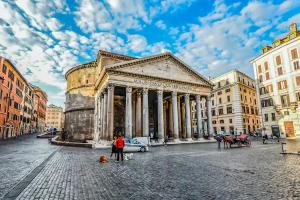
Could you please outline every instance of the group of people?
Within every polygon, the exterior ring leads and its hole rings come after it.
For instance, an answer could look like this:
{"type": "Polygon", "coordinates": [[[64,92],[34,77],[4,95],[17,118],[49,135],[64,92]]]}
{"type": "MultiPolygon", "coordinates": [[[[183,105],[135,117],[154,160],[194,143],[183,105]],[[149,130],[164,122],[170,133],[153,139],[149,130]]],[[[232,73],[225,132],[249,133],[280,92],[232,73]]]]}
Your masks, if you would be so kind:
{"type": "Polygon", "coordinates": [[[120,161],[120,157],[121,157],[121,161],[123,161],[124,160],[123,149],[125,146],[125,141],[123,136],[119,135],[117,136],[115,136],[112,144],[112,148],[110,158],[114,155],[116,159],[117,158],[116,162],[119,162],[120,161]]]}

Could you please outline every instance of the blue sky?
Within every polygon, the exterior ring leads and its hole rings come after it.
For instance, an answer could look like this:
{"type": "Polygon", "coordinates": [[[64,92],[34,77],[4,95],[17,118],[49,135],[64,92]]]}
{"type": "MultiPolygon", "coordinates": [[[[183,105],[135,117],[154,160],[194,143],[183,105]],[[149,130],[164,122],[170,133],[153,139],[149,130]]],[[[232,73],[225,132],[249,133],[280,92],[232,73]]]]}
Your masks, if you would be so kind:
{"type": "Polygon", "coordinates": [[[291,22],[296,22],[300,27],[300,0],[294,0],[281,1],[275,0],[262,1],[196,0],[109,0],[105,1],[95,0],[39,0],[0,0],[0,55],[10,59],[25,76],[27,80],[41,87],[48,93],[49,102],[64,107],[66,83],[64,77],[64,72],[78,64],[94,60],[99,49],[140,57],[170,51],[205,76],[213,77],[232,69],[236,68],[252,76],[253,72],[249,60],[260,53],[260,48],[285,35],[291,22]]]}

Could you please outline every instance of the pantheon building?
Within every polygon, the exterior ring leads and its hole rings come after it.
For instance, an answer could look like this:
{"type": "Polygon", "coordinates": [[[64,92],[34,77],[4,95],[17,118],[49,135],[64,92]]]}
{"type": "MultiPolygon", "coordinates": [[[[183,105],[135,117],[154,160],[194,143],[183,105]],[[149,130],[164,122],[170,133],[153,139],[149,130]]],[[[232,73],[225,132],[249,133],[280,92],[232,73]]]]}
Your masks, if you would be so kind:
{"type": "Polygon", "coordinates": [[[170,53],[164,53],[152,56],[142,58],[138,58],[104,51],[100,50],[95,61],[77,66],[66,72],[65,77],[67,81],[66,101],[65,110],[65,128],[70,140],[79,141],[94,140],[95,142],[110,141],[115,134],[122,134],[129,138],[143,136],[149,136],[158,142],[162,142],[166,137],[174,142],[182,140],[187,141],[200,138],[206,136],[213,132],[212,129],[210,94],[212,89],[212,83],[194,70],[178,58],[170,53]]]}

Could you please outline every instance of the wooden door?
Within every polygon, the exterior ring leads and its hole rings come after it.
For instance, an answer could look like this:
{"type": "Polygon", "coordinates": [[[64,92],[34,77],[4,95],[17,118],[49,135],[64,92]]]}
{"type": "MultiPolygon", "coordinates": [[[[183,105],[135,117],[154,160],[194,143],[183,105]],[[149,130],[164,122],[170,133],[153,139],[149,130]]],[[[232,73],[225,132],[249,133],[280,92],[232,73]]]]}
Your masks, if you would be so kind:
{"type": "Polygon", "coordinates": [[[293,123],[292,121],[285,121],[284,124],[285,130],[287,137],[295,137],[295,133],[293,123]]]}

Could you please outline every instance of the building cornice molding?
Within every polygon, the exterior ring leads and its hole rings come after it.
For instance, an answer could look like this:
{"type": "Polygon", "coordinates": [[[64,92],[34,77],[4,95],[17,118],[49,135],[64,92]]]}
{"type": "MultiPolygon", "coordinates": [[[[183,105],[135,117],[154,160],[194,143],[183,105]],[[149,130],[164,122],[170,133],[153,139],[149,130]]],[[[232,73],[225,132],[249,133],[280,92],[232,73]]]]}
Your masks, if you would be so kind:
{"type": "Polygon", "coordinates": [[[95,67],[97,66],[97,62],[95,61],[91,61],[91,62],[79,65],[72,68],[68,70],[65,74],[65,79],[67,80],[68,75],[73,72],[80,69],[86,68],[95,67]]]}
{"type": "Polygon", "coordinates": [[[137,74],[133,73],[118,71],[112,70],[108,70],[108,74],[115,75],[124,75],[134,77],[142,78],[146,78],[154,81],[157,80],[165,81],[171,83],[185,84],[188,85],[202,87],[206,88],[210,88],[212,87],[207,85],[194,83],[181,81],[169,79],[157,77],[146,75],[137,74]]]}
{"type": "Polygon", "coordinates": [[[137,58],[121,54],[110,52],[102,50],[99,50],[97,56],[97,60],[98,62],[101,55],[108,57],[115,58],[123,60],[132,60],[137,58]]]}

